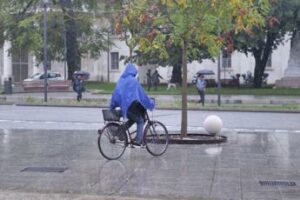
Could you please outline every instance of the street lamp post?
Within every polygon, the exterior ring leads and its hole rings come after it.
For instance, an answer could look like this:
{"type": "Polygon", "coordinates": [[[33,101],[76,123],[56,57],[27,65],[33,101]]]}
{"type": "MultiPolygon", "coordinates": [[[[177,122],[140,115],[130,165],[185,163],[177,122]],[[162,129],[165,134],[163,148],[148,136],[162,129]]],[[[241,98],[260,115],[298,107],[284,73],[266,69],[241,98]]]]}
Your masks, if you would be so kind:
{"type": "Polygon", "coordinates": [[[67,32],[65,26],[63,32],[64,48],[64,80],[67,80],[67,35],[66,37],[67,32]]]}
{"type": "Polygon", "coordinates": [[[110,80],[110,40],[109,42],[110,38],[110,34],[108,30],[107,32],[107,46],[108,44],[107,53],[107,81],[109,84],[110,80]]]}
{"type": "Polygon", "coordinates": [[[47,14],[48,0],[43,0],[44,14],[44,58],[43,62],[44,68],[44,101],[47,102],[47,98],[48,82],[47,72],[48,64],[48,59],[47,61],[48,53],[48,46],[47,41],[48,37],[47,32],[47,26],[48,16],[47,14]]]}
{"type": "Polygon", "coordinates": [[[221,57],[222,53],[220,50],[220,53],[218,57],[218,79],[217,77],[218,81],[217,87],[218,89],[217,91],[218,95],[218,106],[221,106],[221,74],[220,76],[221,70],[221,57]]]}

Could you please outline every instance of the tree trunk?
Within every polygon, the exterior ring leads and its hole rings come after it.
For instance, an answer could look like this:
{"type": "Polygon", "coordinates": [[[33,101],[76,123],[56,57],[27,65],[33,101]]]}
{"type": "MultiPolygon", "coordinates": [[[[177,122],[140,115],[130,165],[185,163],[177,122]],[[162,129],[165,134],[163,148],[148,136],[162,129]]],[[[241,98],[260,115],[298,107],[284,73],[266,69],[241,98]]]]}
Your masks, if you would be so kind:
{"type": "Polygon", "coordinates": [[[72,7],[72,3],[71,0],[60,0],[60,4],[64,14],[65,25],[66,29],[66,42],[67,48],[66,57],[68,68],[68,79],[72,79],[72,76],[75,71],[80,70],[81,60],[80,58],[79,47],[77,40],[77,28],[75,18],[75,14],[72,7]]]}
{"type": "Polygon", "coordinates": [[[259,75],[262,73],[261,71],[263,67],[261,60],[261,52],[263,52],[259,50],[255,50],[254,52],[253,50],[255,61],[254,78],[253,83],[253,87],[256,88],[260,88],[262,83],[262,76],[259,75]]]}
{"type": "Polygon", "coordinates": [[[129,47],[129,56],[128,61],[131,62],[132,62],[132,60],[133,48],[129,47]]]}
{"type": "Polygon", "coordinates": [[[182,82],[182,75],[181,70],[182,66],[182,62],[180,62],[178,63],[173,65],[172,75],[171,80],[172,83],[179,83],[181,86],[182,82]]]}
{"type": "Polygon", "coordinates": [[[181,138],[187,136],[187,120],[188,122],[187,115],[187,46],[186,42],[183,42],[182,53],[182,106],[181,131],[181,138]]]}
{"type": "Polygon", "coordinates": [[[253,87],[256,88],[261,88],[262,84],[262,80],[266,66],[268,59],[272,52],[272,45],[273,47],[275,35],[272,33],[268,33],[267,35],[266,42],[263,49],[263,47],[262,47],[255,49],[253,49],[253,53],[255,60],[254,78],[253,87]]]}

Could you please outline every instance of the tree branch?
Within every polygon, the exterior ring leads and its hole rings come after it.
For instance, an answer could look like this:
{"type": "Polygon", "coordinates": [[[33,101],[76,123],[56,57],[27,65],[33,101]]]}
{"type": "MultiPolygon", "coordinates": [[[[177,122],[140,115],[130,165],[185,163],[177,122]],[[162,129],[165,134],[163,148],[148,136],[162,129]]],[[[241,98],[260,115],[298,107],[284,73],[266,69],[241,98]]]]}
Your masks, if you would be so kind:
{"type": "Polygon", "coordinates": [[[24,15],[33,3],[34,1],[35,0],[30,0],[20,14],[20,16],[22,19],[24,15]]]}

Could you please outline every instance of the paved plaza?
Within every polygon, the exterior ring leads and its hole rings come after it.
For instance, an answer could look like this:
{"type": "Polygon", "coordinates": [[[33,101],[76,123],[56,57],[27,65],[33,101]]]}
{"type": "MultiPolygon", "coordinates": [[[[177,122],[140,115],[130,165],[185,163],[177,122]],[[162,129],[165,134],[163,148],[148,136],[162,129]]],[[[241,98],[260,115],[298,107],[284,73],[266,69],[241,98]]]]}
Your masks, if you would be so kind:
{"type": "Polygon", "coordinates": [[[58,130],[0,129],[0,199],[18,199],[22,200],[49,199],[65,200],[70,199],[124,199],[128,200],[143,199],[209,199],[213,200],[266,199],[300,199],[300,134],[294,131],[288,132],[244,132],[226,130],[221,133],[228,137],[228,142],[221,144],[199,145],[170,145],[166,153],[160,157],[152,157],[145,149],[135,149],[127,148],[125,153],[121,159],[114,161],[107,161],[99,154],[97,146],[97,131],[89,130],[74,131],[70,130],[58,130]]]}

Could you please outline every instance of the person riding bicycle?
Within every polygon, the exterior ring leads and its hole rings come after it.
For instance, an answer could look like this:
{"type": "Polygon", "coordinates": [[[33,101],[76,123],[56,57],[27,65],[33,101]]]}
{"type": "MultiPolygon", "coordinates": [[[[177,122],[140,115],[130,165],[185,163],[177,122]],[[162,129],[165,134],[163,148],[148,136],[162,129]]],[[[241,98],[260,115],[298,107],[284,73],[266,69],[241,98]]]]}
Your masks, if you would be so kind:
{"type": "Polygon", "coordinates": [[[135,78],[137,74],[137,70],[134,64],[128,63],[125,70],[118,81],[116,86],[113,92],[111,101],[110,106],[110,111],[120,106],[123,118],[128,118],[128,120],[125,124],[125,129],[130,128],[135,122],[137,125],[137,133],[136,137],[132,143],[134,145],[140,146],[143,141],[143,129],[145,118],[144,120],[145,113],[147,109],[152,110],[154,109],[155,105],[154,101],[148,97],[148,96],[141,85],[136,78],[135,78]]]}

